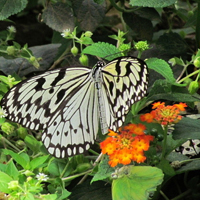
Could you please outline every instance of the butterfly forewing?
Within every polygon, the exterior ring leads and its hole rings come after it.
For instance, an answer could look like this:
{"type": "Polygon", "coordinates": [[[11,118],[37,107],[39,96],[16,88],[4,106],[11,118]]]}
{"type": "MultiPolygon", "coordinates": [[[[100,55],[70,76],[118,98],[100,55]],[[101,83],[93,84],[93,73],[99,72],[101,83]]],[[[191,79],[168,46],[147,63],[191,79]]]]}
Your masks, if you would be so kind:
{"type": "Polygon", "coordinates": [[[103,81],[102,81],[104,88],[104,92],[102,92],[103,97],[105,100],[105,105],[107,113],[106,116],[106,120],[109,122],[108,125],[109,128],[116,131],[122,125],[125,120],[125,116],[128,112],[130,110],[130,106],[134,103],[138,101],[145,96],[147,90],[148,80],[148,73],[146,64],[141,60],[131,57],[122,57],[112,61],[102,68],[102,77],[103,81]]]}
{"type": "Polygon", "coordinates": [[[12,88],[4,97],[1,102],[1,106],[6,113],[9,120],[22,124],[25,127],[35,130],[43,130],[42,140],[49,153],[59,158],[63,158],[85,152],[95,140],[99,127],[99,120],[102,124],[104,134],[107,128],[115,130],[122,125],[125,120],[125,116],[133,103],[139,100],[146,94],[148,78],[147,68],[144,62],[136,58],[130,57],[122,57],[113,60],[105,66],[98,66],[92,69],[82,67],[70,68],[65,68],[49,71],[21,82],[12,88]]]}
{"type": "Polygon", "coordinates": [[[8,114],[7,118],[14,122],[19,123],[28,128],[35,130],[44,130],[42,139],[49,153],[57,157],[65,157],[74,155],[80,153],[82,153],[89,149],[89,144],[94,143],[95,136],[98,131],[99,121],[98,105],[94,82],[91,78],[91,70],[86,68],[67,68],[69,69],[62,68],[62,69],[50,71],[27,80],[23,81],[11,89],[3,98],[1,104],[3,109],[8,114]]]}

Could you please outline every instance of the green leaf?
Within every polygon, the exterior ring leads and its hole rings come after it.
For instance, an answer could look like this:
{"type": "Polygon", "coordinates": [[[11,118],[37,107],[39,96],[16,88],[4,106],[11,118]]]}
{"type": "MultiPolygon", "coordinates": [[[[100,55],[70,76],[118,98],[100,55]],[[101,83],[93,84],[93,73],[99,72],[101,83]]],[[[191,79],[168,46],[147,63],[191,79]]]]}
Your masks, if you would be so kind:
{"type": "Polygon", "coordinates": [[[169,6],[175,3],[177,1],[175,0],[147,0],[149,1],[143,0],[130,0],[130,4],[133,6],[137,6],[148,7],[161,8],[169,6]]]}
{"type": "Polygon", "coordinates": [[[5,172],[15,180],[17,180],[19,175],[19,172],[12,160],[11,160],[7,163],[6,167],[7,165],[6,170],[5,172]]]}
{"type": "Polygon", "coordinates": [[[152,23],[150,19],[147,19],[132,12],[130,13],[124,12],[123,14],[123,18],[125,22],[130,28],[133,31],[131,32],[137,33],[139,39],[142,40],[151,40],[153,35],[153,27],[152,23]],[[134,20],[134,24],[133,22],[134,20]]]}
{"type": "Polygon", "coordinates": [[[183,165],[180,169],[176,170],[177,175],[178,174],[191,171],[199,170],[200,162],[200,160],[194,160],[190,162],[183,165]]]}
{"type": "Polygon", "coordinates": [[[127,170],[124,170],[124,174],[121,174],[121,177],[115,180],[113,180],[112,189],[112,194],[113,200],[147,200],[149,196],[149,193],[152,192],[156,191],[156,187],[162,183],[163,178],[163,174],[161,170],[155,167],[143,166],[131,166],[127,167],[127,170]]]}
{"type": "Polygon", "coordinates": [[[25,140],[24,140],[28,148],[30,148],[35,154],[40,152],[40,149],[42,145],[43,145],[41,141],[36,140],[33,136],[29,135],[28,134],[25,138],[25,140]]]}
{"type": "Polygon", "coordinates": [[[113,59],[118,57],[121,56],[121,52],[113,45],[108,43],[102,42],[97,42],[99,43],[95,43],[85,48],[82,52],[82,53],[100,57],[110,61],[110,60],[114,60],[113,59]]]}
{"type": "Polygon", "coordinates": [[[172,65],[173,66],[177,64],[178,65],[184,66],[185,64],[183,60],[181,59],[183,58],[173,57],[175,58],[171,58],[169,61],[172,65]]]}
{"type": "Polygon", "coordinates": [[[172,162],[177,161],[181,161],[188,160],[188,157],[185,155],[181,154],[178,152],[172,151],[174,152],[172,152],[168,155],[166,156],[168,157],[166,157],[168,161],[172,162]]]}
{"type": "Polygon", "coordinates": [[[165,78],[171,83],[175,83],[175,79],[171,68],[167,62],[161,59],[155,58],[151,58],[145,61],[148,66],[149,69],[153,69],[154,70],[160,74],[165,78]]]}
{"type": "Polygon", "coordinates": [[[65,168],[67,164],[66,161],[66,160],[57,159],[53,159],[51,163],[49,164],[48,169],[49,173],[55,176],[60,176],[61,174],[65,177],[67,177],[72,171],[71,167],[69,166],[66,170],[65,168]],[[65,175],[64,173],[64,175],[62,174],[64,169],[65,169],[65,175]]]}
{"type": "Polygon", "coordinates": [[[156,43],[156,45],[158,49],[160,54],[162,54],[170,56],[170,57],[179,56],[182,54],[186,53],[188,49],[187,43],[185,41],[178,33],[172,32],[168,32],[170,33],[165,33],[159,37],[159,38],[156,43]]]}
{"type": "Polygon", "coordinates": [[[173,134],[171,134],[167,136],[167,150],[166,154],[168,154],[172,152],[174,150],[180,146],[185,142],[187,141],[187,138],[181,138],[174,140],[173,138],[173,134]]]}
{"type": "Polygon", "coordinates": [[[9,193],[10,192],[8,188],[8,183],[13,180],[10,176],[5,173],[0,171],[0,188],[1,190],[0,191],[5,193],[9,193]]]}
{"type": "Polygon", "coordinates": [[[5,172],[7,167],[7,165],[0,163],[0,171],[1,171],[5,172]]]}
{"type": "Polygon", "coordinates": [[[23,199],[24,200],[35,200],[34,195],[32,193],[28,192],[23,199]]]}
{"type": "Polygon", "coordinates": [[[28,169],[28,165],[27,160],[23,157],[23,153],[22,155],[20,155],[12,151],[7,149],[3,149],[3,151],[5,155],[9,155],[20,165],[25,169],[28,169]]]}
{"type": "Polygon", "coordinates": [[[170,83],[165,80],[156,80],[153,85],[151,90],[147,98],[147,101],[153,101],[157,100],[164,99],[172,101],[183,102],[193,102],[198,100],[198,95],[197,97],[193,97],[192,95],[188,93],[188,90],[184,87],[177,86],[170,83]]]}
{"type": "MultiPolygon", "coordinates": [[[[72,3],[72,7],[75,14],[79,23],[80,28],[85,31],[92,31],[92,32],[98,27],[100,23],[103,19],[105,15],[106,9],[105,3],[101,4],[98,4],[96,3],[92,0],[73,0],[72,3]]],[[[65,17],[64,19],[66,19],[65,17]]]]}
{"type": "MultiPolygon", "coordinates": [[[[42,196],[43,200],[58,200],[61,198],[58,198],[57,194],[46,194],[48,195],[44,195],[42,196]]],[[[68,196],[69,196],[69,195],[68,194],[68,196]]]]}
{"type": "Polygon", "coordinates": [[[0,82],[0,91],[4,93],[6,93],[8,90],[7,84],[6,86],[5,84],[0,82]]]}
{"type": "MultiPolygon", "coordinates": [[[[69,197],[71,193],[72,192],[67,191],[66,189],[62,189],[62,193],[60,197],[59,195],[59,199],[57,196],[56,200],[58,200],[69,199],[66,197],[69,197]]],[[[48,198],[47,200],[49,200],[48,198]]]]}
{"type": "Polygon", "coordinates": [[[107,179],[105,178],[109,178],[111,177],[111,173],[115,172],[114,171],[114,168],[113,168],[108,165],[108,162],[109,160],[107,156],[98,166],[98,172],[96,173],[95,174],[92,180],[91,179],[91,183],[95,181],[102,180],[107,179]]]}
{"type": "Polygon", "coordinates": [[[30,164],[31,170],[35,170],[34,169],[39,167],[43,164],[44,164],[47,159],[48,159],[49,155],[45,155],[47,156],[42,156],[35,158],[32,160],[31,160],[30,164]]]}
{"type": "Polygon", "coordinates": [[[71,33],[73,31],[75,26],[74,22],[75,22],[73,14],[72,9],[65,4],[64,3],[60,3],[52,4],[50,2],[44,11],[42,16],[44,21],[48,26],[57,31],[62,32],[67,29],[70,29],[71,33]]]}
{"type": "Polygon", "coordinates": [[[161,170],[162,168],[162,170],[165,174],[166,175],[170,177],[174,176],[176,174],[174,170],[171,166],[168,160],[164,159],[162,159],[157,167],[159,167],[161,170]]]}
{"type": "Polygon", "coordinates": [[[93,40],[89,37],[84,37],[82,40],[82,44],[87,44],[88,45],[93,43],[93,40]]]}
{"type": "Polygon", "coordinates": [[[14,14],[16,14],[23,10],[26,6],[28,2],[27,0],[1,0],[0,5],[0,20],[4,20],[8,18],[10,16],[14,14]]]}
{"type": "Polygon", "coordinates": [[[193,119],[186,117],[184,117],[180,122],[175,125],[174,130],[172,134],[174,139],[179,139],[183,138],[188,139],[200,139],[200,120],[198,119],[193,119]]]}

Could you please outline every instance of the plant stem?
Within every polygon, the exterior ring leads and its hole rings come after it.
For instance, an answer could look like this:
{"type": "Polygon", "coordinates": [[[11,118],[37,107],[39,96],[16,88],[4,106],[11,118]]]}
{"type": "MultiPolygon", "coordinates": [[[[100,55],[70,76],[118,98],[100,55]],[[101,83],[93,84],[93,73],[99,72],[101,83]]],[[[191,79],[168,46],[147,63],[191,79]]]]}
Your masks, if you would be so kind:
{"type": "Polygon", "coordinates": [[[165,200],[169,200],[169,199],[160,189],[160,194],[162,195],[165,200]]]}
{"type": "Polygon", "coordinates": [[[1,140],[9,145],[18,152],[22,151],[14,145],[8,140],[6,138],[2,136],[1,139],[1,140]]]}
{"type": "Polygon", "coordinates": [[[138,8],[126,9],[118,6],[115,1],[116,0],[110,0],[111,5],[117,10],[121,12],[125,12],[128,13],[135,12],[133,11],[140,9],[138,8]]]}
{"type": "Polygon", "coordinates": [[[178,81],[178,83],[180,83],[187,79],[188,78],[194,75],[199,73],[200,71],[200,70],[196,70],[198,71],[194,71],[194,72],[190,74],[178,81]]]}
{"type": "Polygon", "coordinates": [[[161,160],[165,157],[166,151],[167,141],[167,137],[168,125],[164,126],[164,136],[162,150],[161,160]]]}
{"type": "Polygon", "coordinates": [[[196,41],[197,47],[199,50],[200,46],[200,3],[198,0],[197,3],[197,12],[196,27],[196,41]]]}
{"type": "Polygon", "coordinates": [[[81,176],[83,176],[83,175],[91,173],[93,169],[91,169],[89,170],[84,172],[74,175],[63,178],[61,179],[64,181],[69,181],[81,176]]]}

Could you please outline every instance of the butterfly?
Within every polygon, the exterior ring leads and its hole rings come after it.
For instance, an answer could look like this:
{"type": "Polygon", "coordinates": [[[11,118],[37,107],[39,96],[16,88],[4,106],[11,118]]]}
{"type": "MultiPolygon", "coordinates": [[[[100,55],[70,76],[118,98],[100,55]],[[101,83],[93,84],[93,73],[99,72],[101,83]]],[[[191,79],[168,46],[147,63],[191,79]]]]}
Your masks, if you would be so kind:
{"type": "Polygon", "coordinates": [[[32,130],[43,130],[42,141],[49,153],[58,158],[63,158],[85,153],[95,141],[100,125],[103,134],[107,133],[109,129],[115,131],[122,125],[125,120],[125,116],[129,111],[132,104],[140,100],[146,94],[148,81],[148,71],[147,66],[143,60],[129,56],[125,56],[114,59],[105,65],[99,60],[94,68],[80,67],[73,67],[57,69],[49,71],[25,80],[12,87],[5,95],[1,101],[2,108],[7,114],[8,119],[32,130]]]}

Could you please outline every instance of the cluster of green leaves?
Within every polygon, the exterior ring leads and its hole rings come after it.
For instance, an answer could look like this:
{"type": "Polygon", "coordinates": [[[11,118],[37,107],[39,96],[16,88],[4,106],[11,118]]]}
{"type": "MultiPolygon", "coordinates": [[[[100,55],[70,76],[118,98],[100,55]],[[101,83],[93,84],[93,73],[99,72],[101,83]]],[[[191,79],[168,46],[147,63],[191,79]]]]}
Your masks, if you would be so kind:
{"type": "MultiPolygon", "coordinates": [[[[12,73],[13,77],[0,76],[0,98],[25,75],[41,70],[51,69],[58,65],[72,64],[71,60],[75,60],[85,66],[93,66],[95,62],[92,57],[104,58],[109,61],[120,56],[127,55],[128,50],[134,46],[139,58],[145,58],[150,72],[150,84],[148,96],[133,106],[127,118],[127,122],[140,122],[138,117],[135,117],[140,111],[154,101],[163,100],[170,102],[186,102],[192,109],[200,98],[196,93],[199,87],[200,50],[192,54],[191,58],[185,57],[188,53],[188,45],[186,41],[187,36],[193,33],[197,35],[195,42],[197,47],[200,47],[199,35],[200,29],[199,9],[200,4],[198,0],[194,3],[189,1],[175,0],[162,1],[158,0],[131,0],[127,2],[110,0],[106,2],[102,0],[84,0],[62,1],[58,0],[42,1],[20,0],[16,1],[8,0],[2,0],[0,7],[0,20],[5,20],[13,14],[26,15],[28,9],[38,5],[43,6],[42,21],[54,31],[52,42],[60,45],[51,44],[47,46],[28,48],[28,44],[22,46],[15,39],[16,30],[12,27],[0,32],[0,60],[2,64],[0,70],[8,75],[12,73]],[[102,42],[93,42],[99,40],[97,29],[108,27],[112,28],[120,22],[124,30],[112,35],[107,32],[103,32],[106,38],[111,37],[110,41],[100,39],[102,42]],[[163,7],[171,12],[163,12],[166,14],[168,30],[160,30],[154,33],[155,27],[160,23],[163,7]],[[186,23],[181,29],[174,29],[175,16],[186,23]],[[114,13],[121,16],[116,20],[116,15],[110,16],[106,15],[112,8],[116,9],[114,13]],[[196,70],[191,72],[190,66],[195,66],[196,70]],[[146,40],[153,44],[151,49],[146,40]],[[137,43],[132,41],[143,40],[137,43]],[[113,40],[117,42],[113,46],[113,40]],[[73,55],[69,58],[69,53],[73,55]]],[[[158,124],[146,124],[148,134],[155,135],[155,142],[147,153],[146,151],[147,161],[144,165],[136,166],[132,165],[125,167],[119,166],[114,169],[109,167],[107,158],[105,155],[98,166],[95,161],[98,157],[99,153],[91,150],[91,156],[80,155],[70,158],[61,160],[49,156],[40,140],[41,133],[30,132],[26,129],[17,124],[11,123],[3,117],[0,120],[1,129],[0,142],[0,194],[9,194],[3,198],[26,200],[35,199],[76,199],[80,198],[91,199],[99,199],[103,198],[109,200],[128,199],[148,199],[150,195],[154,200],[161,199],[160,192],[165,200],[169,194],[162,191],[162,186],[169,184],[171,179],[179,174],[186,174],[190,171],[199,170],[199,159],[191,159],[173,151],[189,139],[200,139],[200,129],[199,120],[195,119],[185,118],[175,125],[173,134],[166,137],[167,130],[158,124]],[[39,173],[43,173],[48,176],[48,180],[36,178],[39,173]],[[173,166],[177,161],[179,165],[178,170],[173,166]],[[162,153],[158,151],[159,147],[166,150],[162,153]],[[79,183],[77,187],[73,187],[74,182],[79,183]],[[156,192],[156,186],[162,184],[156,192]],[[112,187],[112,195],[109,191],[112,187]]],[[[175,197],[180,200],[185,195],[191,194],[194,198],[199,199],[198,192],[199,182],[196,177],[192,178],[186,177],[189,184],[185,184],[186,192],[175,197]]],[[[0,111],[1,116],[5,115],[0,111]]]]}

